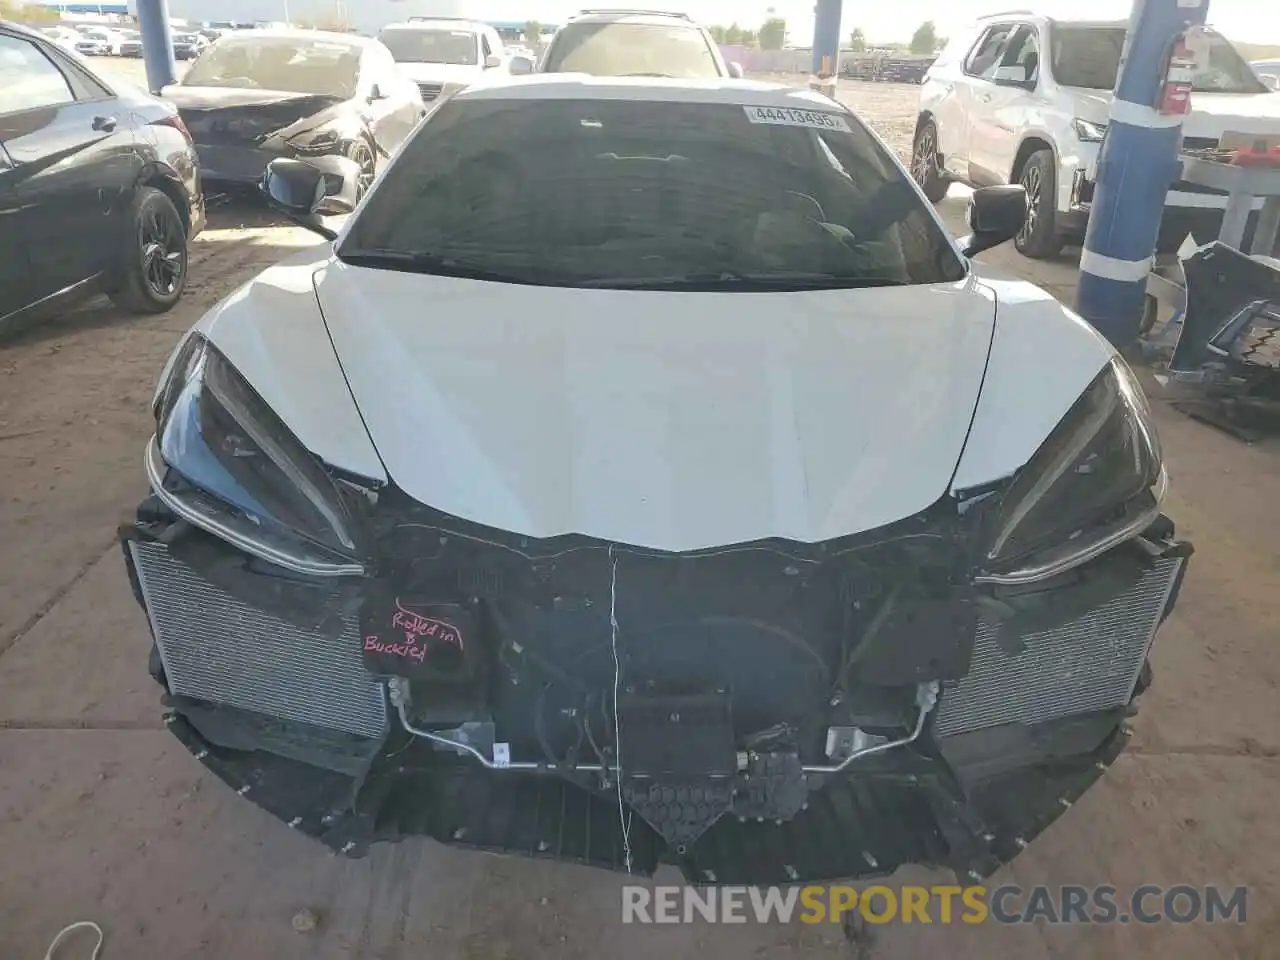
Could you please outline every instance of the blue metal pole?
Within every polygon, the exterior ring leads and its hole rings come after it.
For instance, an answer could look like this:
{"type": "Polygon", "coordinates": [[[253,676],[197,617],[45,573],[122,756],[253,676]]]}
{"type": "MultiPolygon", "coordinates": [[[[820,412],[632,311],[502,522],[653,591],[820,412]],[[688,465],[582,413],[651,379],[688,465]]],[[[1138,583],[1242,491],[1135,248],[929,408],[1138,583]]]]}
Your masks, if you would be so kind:
{"type": "Polygon", "coordinates": [[[842,0],[816,0],[813,47],[812,74],[823,77],[835,76],[838,70],[842,8],[842,0]]]}
{"type": "Polygon", "coordinates": [[[173,52],[172,35],[167,0],[136,0],[136,9],[141,36],[148,86],[152,93],[159,93],[163,87],[176,82],[176,65],[173,52]]]}
{"type": "Polygon", "coordinates": [[[1208,0],[1135,0],[1106,133],[1100,149],[1090,214],[1080,264],[1076,311],[1120,349],[1137,341],[1148,278],[1168,190],[1179,177],[1178,153],[1183,117],[1158,114],[1159,99],[1164,83],[1166,58],[1176,38],[1189,26],[1204,25],[1208,10],[1208,0]]]}

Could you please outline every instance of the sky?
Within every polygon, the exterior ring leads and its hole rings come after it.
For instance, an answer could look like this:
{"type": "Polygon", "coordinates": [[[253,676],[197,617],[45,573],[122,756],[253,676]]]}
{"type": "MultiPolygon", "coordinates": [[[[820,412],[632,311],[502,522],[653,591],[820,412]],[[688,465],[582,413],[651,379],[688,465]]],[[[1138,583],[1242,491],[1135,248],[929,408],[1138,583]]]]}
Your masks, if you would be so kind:
{"type": "MultiPolygon", "coordinates": [[[[1101,19],[1127,19],[1133,4],[1127,0],[1006,0],[895,0],[891,3],[844,0],[841,32],[846,36],[855,27],[861,27],[871,42],[906,41],[919,23],[932,18],[937,25],[942,36],[980,15],[1005,9],[1032,8],[1051,15],[1058,11],[1069,10],[1073,16],[1101,19]]],[[[680,9],[706,23],[727,25],[735,21],[744,26],[758,26],[773,10],[787,21],[792,42],[804,46],[811,40],[813,0],[662,0],[651,5],[658,9],[680,9]]],[[[1280,44],[1280,3],[1275,0],[1209,0],[1209,23],[1230,38],[1251,43],[1280,44]]],[[[492,19],[526,19],[532,10],[545,22],[557,22],[566,15],[591,4],[583,0],[471,0],[484,7],[492,19]]],[[[620,6],[624,4],[611,2],[600,6],[620,6]]]]}

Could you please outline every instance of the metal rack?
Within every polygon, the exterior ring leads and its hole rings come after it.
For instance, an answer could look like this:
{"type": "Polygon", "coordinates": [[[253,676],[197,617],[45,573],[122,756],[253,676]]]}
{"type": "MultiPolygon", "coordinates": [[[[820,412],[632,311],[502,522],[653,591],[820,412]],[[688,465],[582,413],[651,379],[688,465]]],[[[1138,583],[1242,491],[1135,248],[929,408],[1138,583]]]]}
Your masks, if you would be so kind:
{"type": "MultiPolygon", "coordinates": [[[[1218,240],[1226,245],[1253,255],[1272,256],[1280,233],[1280,168],[1237,166],[1204,156],[1185,154],[1181,157],[1182,170],[1181,179],[1189,183],[1227,192],[1228,198],[1218,240]],[[1245,251],[1243,246],[1249,218],[1258,197],[1264,201],[1258,216],[1250,249],[1245,251]]],[[[1170,305],[1179,311],[1184,310],[1186,305],[1185,285],[1178,279],[1179,269],[1176,263],[1171,266],[1157,265],[1148,276],[1147,293],[1156,301],[1170,305]]]]}

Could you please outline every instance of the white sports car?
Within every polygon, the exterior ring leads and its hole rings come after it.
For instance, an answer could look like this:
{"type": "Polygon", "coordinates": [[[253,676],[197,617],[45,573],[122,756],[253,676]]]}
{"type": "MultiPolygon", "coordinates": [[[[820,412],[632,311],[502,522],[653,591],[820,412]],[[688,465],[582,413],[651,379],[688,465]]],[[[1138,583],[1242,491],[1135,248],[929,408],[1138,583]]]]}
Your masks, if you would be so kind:
{"type": "Polygon", "coordinates": [[[122,535],[131,579],[155,637],[150,671],[164,687],[170,729],[220,778],[294,827],[349,855],[406,835],[639,872],[674,861],[693,882],[754,884],[883,874],[912,861],[983,877],[1010,860],[1093,783],[1124,745],[1124,719],[1148,681],[1147,649],[1173,602],[1190,550],[1159,510],[1166,479],[1150,415],[1132,373],[1103,338],[1035,285],[982,278],[969,257],[1016,234],[1026,199],[1019,186],[976,191],[969,238],[954,242],[899,162],[852,112],[819,94],[755,82],[549,76],[472,85],[424,119],[337,235],[324,215],[350,210],[355,168],[341,158],[273,160],[262,186],[273,202],[329,241],[266,270],[208,313],[174,351],[155,396],[156,434],[144,457],[152,491],[122,535]]]}

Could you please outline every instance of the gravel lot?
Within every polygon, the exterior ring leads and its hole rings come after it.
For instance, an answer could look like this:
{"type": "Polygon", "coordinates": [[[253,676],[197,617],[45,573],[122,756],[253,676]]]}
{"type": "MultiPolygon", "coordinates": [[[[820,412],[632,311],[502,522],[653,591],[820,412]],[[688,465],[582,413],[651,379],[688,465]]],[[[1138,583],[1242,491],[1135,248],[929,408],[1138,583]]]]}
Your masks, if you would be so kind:
{"type": "MultiPolygon", "coordinates": [[[[673,960],[848,960],[856,955],[838,928],[733,926],[625,927],[619,924],[621,878],[559,865],[480,856],[413,841],[354,862],[330,857],[215,782],[162,728],[156,690],[146,674],[147,626],[128,593],[114,531],[145,491],[140,456],[151,426],[147,406],[161,364],[179,336],[209,307],[269,263],[317,238],[248,206],[222,205],[193,247],[190,290],[171,315],[142,319],[120,315],[101,300],[66,313],[0,346],[0,861],[0,958],[38,958],[64,923],[91,917],[108,930],[104,959],[185,958],[516,960],[667,957],[673,960]],[[296,933],[289,919],[306,907],[320,922],[311,932],[296,933]]],[[[1174,486],[1169,509],[1198,549],[1176,616],[1164,627],[1154,657],[1156,684],[1144,703],[1131,749],[1098,786],[994,882],[1136,886],[1144,883],[1249,884],[1249,922],[1244,926],[896,926],[880,930],[874,960],[924,957],[1071,960],[1100,957],[1259,958],[1280,956],[1280,826],[1273,811],[1280,788],[1280,661],[1276,658],[1280,464],[1275,443],[1248,447],[1156,405],[1174,486]]],[[[908,150],[918,88],[844,82],[840,92],[900,151],[908,150]]],[[[1067,300],[1075,282],[1070,262],[1030,265],[1005,248],[984,257],[993,267],[1033,278],[1067,300]]],[[[892,882],[949,883],[943,876],[912,869],[892,882]]],[[[140,76],[140,64],[114,62],[103,69],[140,76]]],[[[961,205],[947,200],[943,212],[954,223],[961,205]]],[[[89,956],[82,943],[62,956],[89,956]]]]}

